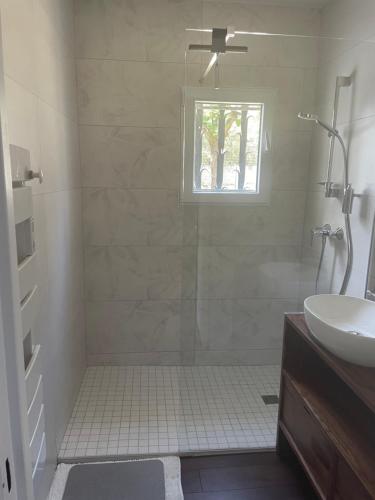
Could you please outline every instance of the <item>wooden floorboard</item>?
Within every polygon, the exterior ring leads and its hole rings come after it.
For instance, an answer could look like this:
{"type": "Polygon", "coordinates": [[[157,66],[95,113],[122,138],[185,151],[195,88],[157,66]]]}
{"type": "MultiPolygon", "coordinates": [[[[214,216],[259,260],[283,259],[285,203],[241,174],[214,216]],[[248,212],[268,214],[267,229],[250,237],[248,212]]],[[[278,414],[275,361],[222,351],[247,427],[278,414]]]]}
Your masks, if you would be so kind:
{"type": "Polygon", "coordinates": [[[250,453],[241,454],[201,457],[186,457],[181,459],[182,484],[186,500],[317,500],[311,488],[299,466],[282,462],[275,453],[250,453]]]}
{"type": "Polygon", "coordinates": [[[182,473],[182,485],[184,493],[192,493],[201,492],[202,490],[200,476],[200,471],[198,470],[193,470],[191,471],[186,471],[182,473]]]}
{"type": "Polygon", "coordinates": [[[234,466],[263,465],[261,464],[274,464],[281,463],[275,452],[255,452],[253,453],[225,454],[221,455],[203,456],[183,457],[181,460],[181,466],[183,471],[192,470],[201,470],[207,468],[214,468],[234,466]]]}

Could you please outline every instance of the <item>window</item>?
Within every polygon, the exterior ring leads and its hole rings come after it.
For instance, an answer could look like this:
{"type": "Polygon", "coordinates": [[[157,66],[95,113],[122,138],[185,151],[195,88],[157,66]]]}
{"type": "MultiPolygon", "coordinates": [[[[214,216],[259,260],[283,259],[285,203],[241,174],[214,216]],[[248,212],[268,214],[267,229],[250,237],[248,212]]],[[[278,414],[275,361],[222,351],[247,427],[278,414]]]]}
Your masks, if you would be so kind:
{"type": "Polygon", "coordinates": [[[223,89],[217,90],[201,88],[184,88],[184,167],[182,191],[182,198],[184,202],[245,203],[267,203],[270,189],[270,168],[271,122],[274,91],[266,89],[223,89]]]}

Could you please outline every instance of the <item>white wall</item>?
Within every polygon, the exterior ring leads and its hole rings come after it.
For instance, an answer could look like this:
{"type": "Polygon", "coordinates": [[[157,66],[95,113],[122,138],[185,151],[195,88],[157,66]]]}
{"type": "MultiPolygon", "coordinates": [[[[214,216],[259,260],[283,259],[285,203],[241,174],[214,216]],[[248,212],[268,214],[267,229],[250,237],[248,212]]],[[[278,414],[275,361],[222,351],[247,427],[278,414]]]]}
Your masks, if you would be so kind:
{"type": "Polygon", "coordinates": [[[37,340],[43,347],[44,395],[46,410],[48,468],[42,491],[38,492],[40,498],[44,498],[56,463],[57,451],[69,419],[85,365],[84,344],[84,312],[82,298],[82,237],[80,172],[76,108],[76,82],[75,78],[73,1],[69,0],[0,0],[5,63],[6,103],[8,119],[8,130],[10,142],[30,150],[33,170],[43,169],[46,181],[40,186],[33,182],[33,196],[39,271],[39,285],[41,289],[41,308],[37,323],[37,340]]]}
{"type": "MultiPolygon", "coordinates": [[[[80,140],[84,190],[84,209],[87,345],[89,363],[175,364],[184,363],[217,364],[274,362],[280,357],[283,311],[297,308],[299,275],[296,264],[300,258],[311,128],[297,119],[298,110],[313,107],[318,44],[312,39],[237,38],[236,43],[249,45],[249,55],[226,55],[221,72],[221,85],[236,87],[260,86],[277,88],[278,94],[273,143],[274,151],[273,191],[269,207],[180,207],[178,201],[179,177],[181,168],[180,135],[181,88],[184,84],[184,51],[187,42],[201,41],[201,35],[185,34],[185,27],[233,25],[242,30],[318,33],[320,22],[319,11],[315,9],[249,5],[245,3],[190,0],[87,1],[77,0],[76,7],[80,140]]],[[[204,68],[199,55],[188,55],[188,84],[198,85],[198,77],[204,68]]]]}
{"type": "MultiPolygon", "coordinates": [[[[315,109],[323,120],[330,122],[332,113],[336,75],[353,75],[353,83],[351,87],[342,89],[338,119],[338,127],[349,147],[349,180],[361,198],[354,201],[352,220],[354,247],[353,271],[347,294],[364,297],[367,267],[375,205],[375,156],[374,151],[375,115],[374,68],[375,46],[373,42],[366,42],[360,40],[374,40],[375,30],[375,3],[370,0],[337,0],[330,3],[322,12],[322,34],[338,37],[344,37],[346,41],[336,41],[328,40],[321,43],[317,90],[315,109]]],[[[343,226],[344,222],[341,212],[341,200],[325,198],[321,187],[316,183],[325,179],[328,156],[329,141],[326,134],[315,127],[310,170],[309,189],[306,210],[303,259],[305,263],[316,265],[320,249],[319,240],[311,248],[309,231],[314,226],[329,223],[334,227],[343,226]]],[[[346,265],[345,241],[328,243],[320,289],[320,293],[328,290],[338,294],[346,265]]],[[[337,144],[334,162],[333,181],[342,182],[343,162],[340,148],[337,144]]],[[[313,292],[314,267],[309,286],[301,289],[301,299],[313,292]]]]}

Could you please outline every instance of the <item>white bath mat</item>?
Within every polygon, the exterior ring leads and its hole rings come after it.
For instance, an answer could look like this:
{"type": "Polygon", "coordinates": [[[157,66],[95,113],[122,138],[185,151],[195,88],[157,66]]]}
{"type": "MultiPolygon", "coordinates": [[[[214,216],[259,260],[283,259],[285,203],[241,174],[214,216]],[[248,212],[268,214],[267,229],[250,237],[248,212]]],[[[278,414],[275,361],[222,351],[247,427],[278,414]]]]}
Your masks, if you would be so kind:
{"type": "MultiPolygon", "coordinates": [[[[151,459],[126,461],[106,462],[97,462],[87,463],[81,462],[86,465],[118,463],[155,461],[156,460],[160,461],[163,465],[165,485],[165,500],[183,500],[183,495],[181,483],[180,461],[178,457],[161,457],[151,459]]],[[[72,468],[83,464],[60,464],[57,468],[54,480],[49,495],[49,500],[62,500],[69,473],[72,468]]]]}

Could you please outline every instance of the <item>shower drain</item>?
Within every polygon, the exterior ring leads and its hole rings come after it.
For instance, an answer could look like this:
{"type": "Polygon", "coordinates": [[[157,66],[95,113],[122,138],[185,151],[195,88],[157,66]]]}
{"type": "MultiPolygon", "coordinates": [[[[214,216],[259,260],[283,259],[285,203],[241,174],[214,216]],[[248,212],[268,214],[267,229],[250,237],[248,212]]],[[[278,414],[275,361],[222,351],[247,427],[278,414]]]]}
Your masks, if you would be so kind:
{"type": "Polygon", "coordinates": [[[279,397],[276,395],[261,395],[261,397],[263,400],[263,401],[265,404],[266,405],[278,404],[279,402],[279,397]]]}

